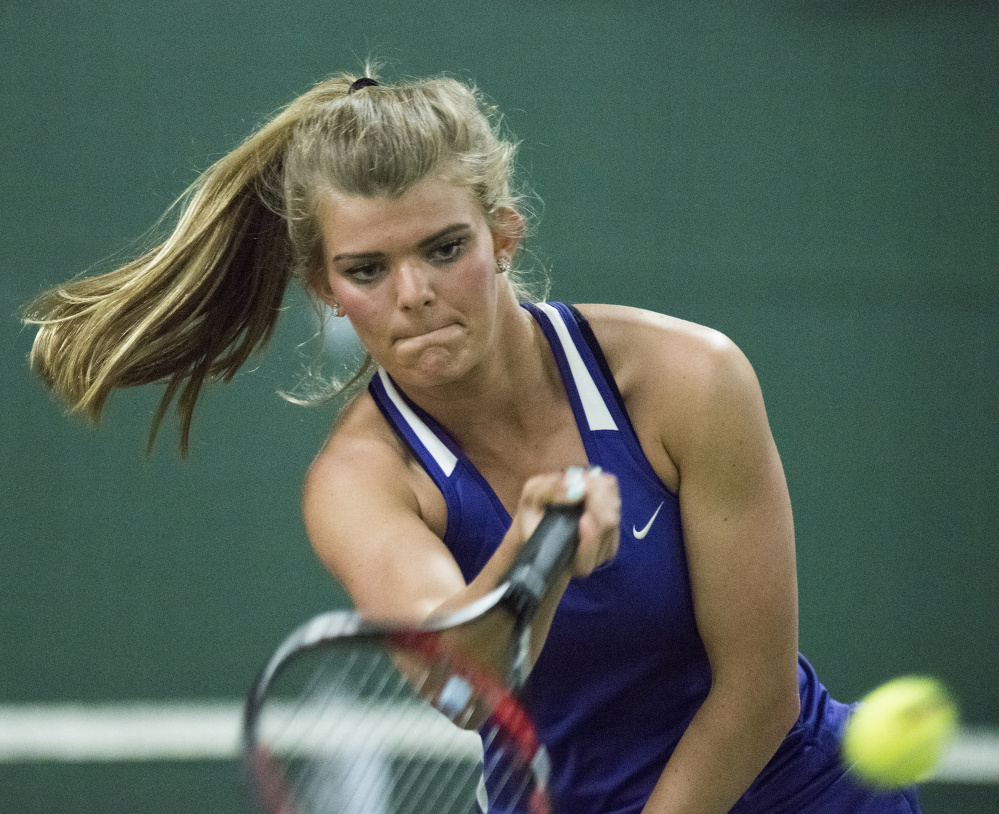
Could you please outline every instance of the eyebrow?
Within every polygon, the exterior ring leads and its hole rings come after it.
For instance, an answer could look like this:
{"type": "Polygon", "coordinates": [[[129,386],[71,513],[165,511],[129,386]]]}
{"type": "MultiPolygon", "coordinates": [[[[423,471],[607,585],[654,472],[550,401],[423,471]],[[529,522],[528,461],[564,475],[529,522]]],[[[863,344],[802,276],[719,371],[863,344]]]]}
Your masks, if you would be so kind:
{"type": "MultiPolygon", "coordinates": [[[[439,231],[425,238],[418,243],[418,248],[422,249],[426,248],[442,239],[458,234],[467,232],[471,230],[471,224],[465,223],[456,223],[450,225],[439,231]]],[[[332,258],[332,262],[336,262],[346,260],[367,259],[385,256],[383,252],[365,252],[363,253],[342,253],[337,255],[332,258]]]]}

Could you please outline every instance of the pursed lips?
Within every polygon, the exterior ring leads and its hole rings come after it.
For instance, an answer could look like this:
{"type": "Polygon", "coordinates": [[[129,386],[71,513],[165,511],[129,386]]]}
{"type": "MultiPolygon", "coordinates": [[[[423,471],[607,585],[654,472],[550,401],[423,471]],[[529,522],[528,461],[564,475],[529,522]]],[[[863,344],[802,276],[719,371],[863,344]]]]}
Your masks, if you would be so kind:
{"type": "Polygon", "coordinates": [[[428,336],[458,324],[449,322],[438,326],[421,328],[403,332],[397,335],[396,342],[402,342],[408,340],[416,339],[428,336]]]}

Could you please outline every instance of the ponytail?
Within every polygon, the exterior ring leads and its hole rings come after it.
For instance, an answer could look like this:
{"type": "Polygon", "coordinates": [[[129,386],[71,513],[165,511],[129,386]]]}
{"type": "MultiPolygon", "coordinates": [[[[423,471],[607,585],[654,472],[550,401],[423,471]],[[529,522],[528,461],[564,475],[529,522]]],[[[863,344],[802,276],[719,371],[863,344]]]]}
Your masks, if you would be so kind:
{"type": "MultiPolygon", "coordinates": [[[[176,400],[182,454],[187,455],[193,412],[204,383],[230,380],[251,355],[271,338],[290,277],[296,274],[315,298],[324,288],[321,234],[316,216],[321,199],[331,191],[360,196],[398,195],[432,172],[472,191],[489,220],[505,209],[518,209],[522,197],[510,189],[515,144],[501,137],[498,116],[473,88],[444,77],[389,86],[342,73],[315,85],[208,170],[176,202],[182,213],[171,235],[162,244],[119,269],[96,277],[79,278],[42,294],[27,307],[25,321],[39,326],[30,357],[33,369],[71,409],[97,422],[112,390],[162,381],[167,386],[151,426],[150,447],[169,406],[176,400]]],[[[369,356],[346,386],[332,381],[327,397],[360,382],[372,364],[369,356]]]]}
{"type": "Polygon", "coordinates": [[[30,355],[31,367],[70,409],[97,422],[113,389],[165,381],[166,389],[152,423],[148,444],[151,448],[161,422],[175,396],[180,420],[180,451],[186,457],[195,405],[205,381],[230,381],[245,361],[271,338],[294,263],[278,191],[284,154],[304,105],[301,98],[204,173],[177,202],[183,213],[168,240],[117,270],[94,277],[78,278],[39,295],[25,310],[25,321],[39,326],[30,355]]]}

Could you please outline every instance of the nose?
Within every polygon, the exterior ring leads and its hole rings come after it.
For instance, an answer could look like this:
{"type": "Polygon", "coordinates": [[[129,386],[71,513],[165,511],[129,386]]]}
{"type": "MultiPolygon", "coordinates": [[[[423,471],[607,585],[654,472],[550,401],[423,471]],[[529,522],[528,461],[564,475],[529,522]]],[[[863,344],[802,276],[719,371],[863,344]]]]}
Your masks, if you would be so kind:
{"type": "Polygon", "coordinates": [[[430,276],[433,271],[418,261],[407,260],[398,265],[396,277],[396,295],[399,306],[405,310],[416,309],[430,305],[434,301],[435,296],[430,276]]]}

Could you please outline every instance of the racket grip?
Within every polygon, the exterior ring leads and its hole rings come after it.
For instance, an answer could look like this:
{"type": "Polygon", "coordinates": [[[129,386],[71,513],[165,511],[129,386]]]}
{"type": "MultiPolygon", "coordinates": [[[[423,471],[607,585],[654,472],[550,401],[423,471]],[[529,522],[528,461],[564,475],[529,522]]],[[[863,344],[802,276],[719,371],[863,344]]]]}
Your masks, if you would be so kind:
{"type": "Polygon", "coordinates": [[[519,551],[508,573],[507,579],[511,588],[512,597],[518,606],[518,613],[530,615],[539,604],[551,586],[569,566],[576,552],[579,541],[579,523],[583,508],[581,503],[569,505],[549,505],[536,529],[519,551]]]}

